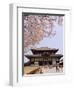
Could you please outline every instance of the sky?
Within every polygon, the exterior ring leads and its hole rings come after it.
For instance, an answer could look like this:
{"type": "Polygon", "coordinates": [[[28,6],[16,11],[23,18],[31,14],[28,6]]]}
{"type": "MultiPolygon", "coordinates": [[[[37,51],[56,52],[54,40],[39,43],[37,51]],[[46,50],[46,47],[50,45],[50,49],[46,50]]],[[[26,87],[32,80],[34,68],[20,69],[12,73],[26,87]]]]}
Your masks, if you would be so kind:
{"type": "Polygon", "coordinates": [[[38,47],[36,48],[42,47],[55,48],[60,50],[57,52],[63,54],[63,27],[59,25],[55,28],[53,29],[56,31],[56,35],[51,37],[52,38],[48,37],[44,37],[42,41],[39,42],[39,45],[38,43],[36,47],[38,47]]]}

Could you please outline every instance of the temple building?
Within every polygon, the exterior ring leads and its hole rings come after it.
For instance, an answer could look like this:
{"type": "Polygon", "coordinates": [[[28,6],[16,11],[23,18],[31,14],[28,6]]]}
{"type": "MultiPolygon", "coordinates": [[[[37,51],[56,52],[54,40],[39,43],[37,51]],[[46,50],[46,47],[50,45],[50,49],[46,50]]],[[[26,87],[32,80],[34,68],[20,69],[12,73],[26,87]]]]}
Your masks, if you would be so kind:
{"type": "MultiPolygon", "coordinates": [[[[58,70],[60,59],[64,56],[61,54],[55,54],[57,53],[59,49],[51,48],[46,47],[42,47],[42,48],[31,49],[31,50],[33,54],[34,55],[24,55],[30,60],[29,65],[29,66],[38,66],[39,69],[39,66],[45,66],[46,65],[51,66],[51,64],[54,68],[55,66],[57,71],[58,70]]],[[[34,68],[38,69],[36,67],[34,68]]]]}

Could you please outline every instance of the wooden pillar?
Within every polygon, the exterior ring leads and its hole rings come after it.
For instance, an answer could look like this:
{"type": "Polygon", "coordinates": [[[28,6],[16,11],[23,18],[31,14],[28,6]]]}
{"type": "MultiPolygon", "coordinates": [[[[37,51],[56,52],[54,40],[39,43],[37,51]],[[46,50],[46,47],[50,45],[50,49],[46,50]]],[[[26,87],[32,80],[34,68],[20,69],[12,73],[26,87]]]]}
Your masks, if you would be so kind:
{"type": "Polygon", "coordinates": [[[56,72],[59,71],[59,60],[60,59],[56,58],[56,72]]]}

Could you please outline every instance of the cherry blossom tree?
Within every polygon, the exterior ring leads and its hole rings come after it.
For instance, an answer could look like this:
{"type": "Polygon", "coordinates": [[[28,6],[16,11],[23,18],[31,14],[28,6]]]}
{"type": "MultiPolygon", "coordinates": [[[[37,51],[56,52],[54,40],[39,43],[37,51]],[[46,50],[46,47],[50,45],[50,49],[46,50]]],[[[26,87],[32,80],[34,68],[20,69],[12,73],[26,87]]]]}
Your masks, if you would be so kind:
{"type": "Polygon", "coordinates": [[[36,45],[34,44],[38,44],[40,40],[41,41],[44,37],[53,37],[56,33],[57,32],[52,29],[55,27],[57,26],[55,25],[63,25],[63,16],[59,16],[45,15],[26,15],[28,16],[24,16],[24,51],[26,52],[30,49],[36,45]]]}

